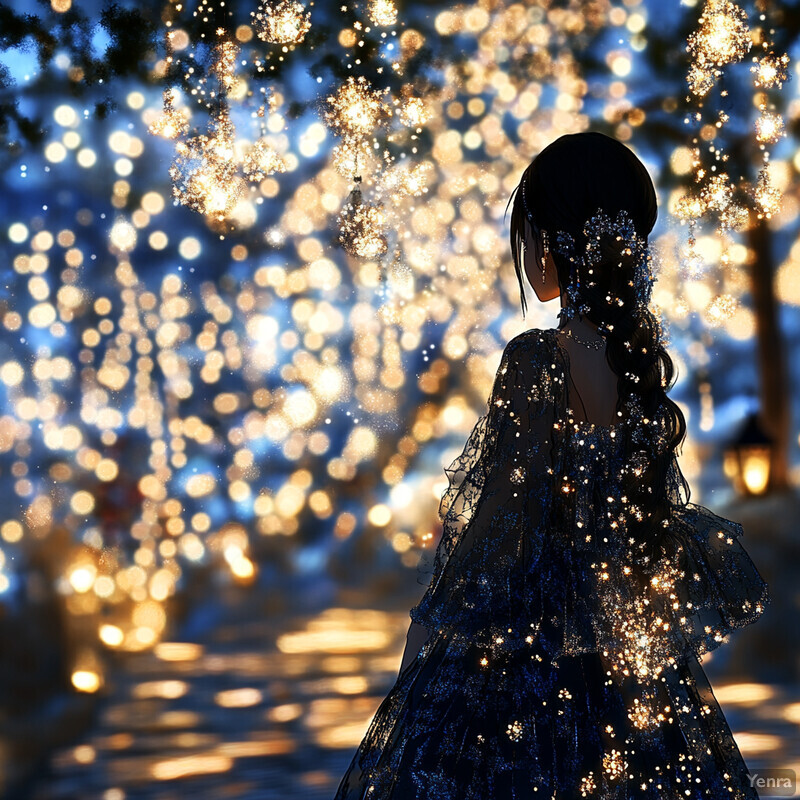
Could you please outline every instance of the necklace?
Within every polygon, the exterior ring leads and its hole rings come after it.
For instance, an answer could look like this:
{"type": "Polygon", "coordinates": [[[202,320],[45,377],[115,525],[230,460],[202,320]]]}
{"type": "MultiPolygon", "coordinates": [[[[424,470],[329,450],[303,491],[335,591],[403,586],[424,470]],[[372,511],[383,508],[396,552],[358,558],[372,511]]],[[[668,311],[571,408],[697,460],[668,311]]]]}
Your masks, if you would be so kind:
{"type": "Polygon", "coordinates": [[[605,344],[605,339],[595,340],[589,341],[583,340],[574,335],[571,330],[558,329],[558,332],[567,337],[572,339],[583,346],[592,348],[599,351],[605,344]]]}

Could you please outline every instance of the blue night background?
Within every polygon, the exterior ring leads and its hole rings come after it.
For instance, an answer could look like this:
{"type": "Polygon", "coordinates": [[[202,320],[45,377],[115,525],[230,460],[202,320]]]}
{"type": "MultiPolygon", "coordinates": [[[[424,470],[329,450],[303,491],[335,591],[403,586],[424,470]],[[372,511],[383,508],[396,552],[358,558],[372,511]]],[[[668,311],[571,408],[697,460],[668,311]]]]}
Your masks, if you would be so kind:
{"type": "Polygon", "coordinates": [[[396,678],[408,623],[441,529],[437,510],[450,465],[485,408],[504,345],[523,330],[555,327],[559,301],[540,304],[527,285],[528,313],[522,317],[505,206],[531,158],[561,134],[596,129],[626,142],[646,164],[658,188],[660,211],[654,235],[660,275],[653,291],[679,377],[669,395],[682,406],[689,428],[680,461],[696,501],[743,524],[747,549],[770,584],[775,602],[764,618],[703,661],[748,765],[800,769],[800,644],[798,637],[800,358],[800,94],[800,6],[793,2],[740,3],[749,21],[748,46],[711,75],[694,73],[687,41],[698,28],[703,3],[653,0],[482,0],[472,3],[411,0],[132,2],[16,0],[0,3],[0,393],[0,797],[37,800],[159,798],[330,798],[375,710],[396,678]],[[724,170],[727,182],[701,191],[709,176],[724,170]]]}

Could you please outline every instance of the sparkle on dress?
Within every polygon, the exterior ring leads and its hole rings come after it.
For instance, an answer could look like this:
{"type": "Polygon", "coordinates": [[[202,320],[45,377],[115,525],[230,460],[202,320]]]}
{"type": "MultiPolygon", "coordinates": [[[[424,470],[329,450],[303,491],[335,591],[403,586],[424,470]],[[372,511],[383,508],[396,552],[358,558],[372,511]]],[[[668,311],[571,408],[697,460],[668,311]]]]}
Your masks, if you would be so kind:
{"type": "Polygon", "coordinates": [[[478,420],[460,456],[445,470],[450,482],[439,507],[443,527],[429,585],[409,616],[432,634],[379,707],[336,793],[335,800],[510,800],[596,798],[604,800],[758,800],[744,762],[697,657],[721,645],[731,631],[757,620],[769,602],[768,588],[740,542],[742,526],[687,500],[677,458],[672,461],[667,488],[672,510],[660,559],[642,558],[624,524],[635,510],[620,493],[620,475],[627,469],[621,424],[604,426],[575,420],[570,405],[568,356],[555,331],[532,329],[512,339],[505,349],[485,415],[478,420]]]}

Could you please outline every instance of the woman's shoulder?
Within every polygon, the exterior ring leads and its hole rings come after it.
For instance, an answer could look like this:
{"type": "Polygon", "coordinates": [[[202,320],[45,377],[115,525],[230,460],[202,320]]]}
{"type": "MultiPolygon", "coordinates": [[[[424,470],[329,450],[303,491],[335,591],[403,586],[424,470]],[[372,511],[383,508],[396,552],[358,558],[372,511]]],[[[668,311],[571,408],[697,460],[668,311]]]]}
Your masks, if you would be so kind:
{"type": "Polygon", "coordinates": [[[540,362],[549,365],[551,361],[552,350],[554,343],[553,339],[554,329],[531,328],[515,336],[508,341],[503,354],[508,358],[525,359],[524,363],[535,364],[540,362]]]}
{"type": "Polygon", "coordinates": [[[556,386],[561,383],[562,373],[561,366],[554,350],[556,346],[553,337],[554,329],[546,329],[532,328],[513,337],[506,345],[498,372],[498,381],[507,392],[515,388],[524,388],[526,394],[543,403],[551,403],[555,401],[556,386]]]}
{"type": "Polygon", "coordinates": [[[506,347],[513,349],[524,346],[531,346],[540,343],[548,343],[555,329],[548,329],[532,328],[518,334],[509,340],[506,347]]]}

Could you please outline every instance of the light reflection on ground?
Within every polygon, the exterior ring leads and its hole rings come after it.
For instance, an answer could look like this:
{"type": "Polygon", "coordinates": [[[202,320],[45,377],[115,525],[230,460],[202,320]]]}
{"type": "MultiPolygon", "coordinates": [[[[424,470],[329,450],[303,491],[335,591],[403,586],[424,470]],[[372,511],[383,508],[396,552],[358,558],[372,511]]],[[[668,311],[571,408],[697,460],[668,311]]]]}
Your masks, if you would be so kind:
{"type": "MultiPolygon", "coordinates": [[[[132,800],[136,798],[166,800],[235,798],[329,800],[377,708],[397,676],[409,620],[407,610],[389,611],[334,608],[305,617],[253,620],[243,604],[232,603],[228,619],[211,631],[202,645],[174,641],[162,644],[152,653],[131,655],[109,694],[95,724],[82,740],[54,755],[51,764],[52,776],[38,785],[32,800],[132,800]]],[[[800,766],[800,690],[751,682],[716,684],[715,691],[750,769],[800,766]]]]}

